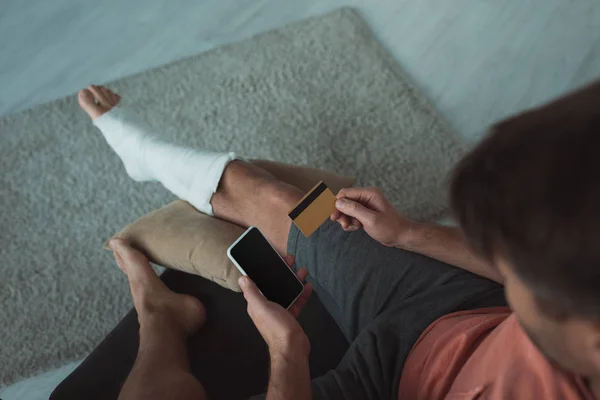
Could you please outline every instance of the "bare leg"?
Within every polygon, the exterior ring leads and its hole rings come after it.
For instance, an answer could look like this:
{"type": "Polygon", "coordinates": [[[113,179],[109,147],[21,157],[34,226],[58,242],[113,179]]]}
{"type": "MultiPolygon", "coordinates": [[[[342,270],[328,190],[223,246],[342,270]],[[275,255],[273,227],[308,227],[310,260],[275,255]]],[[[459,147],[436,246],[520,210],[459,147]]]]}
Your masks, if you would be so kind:
{"type": "Polygon", "coordinates": [[[175,293],[169,290],[153,271],[144,255],[130,247],[122,240],[111,241],[118,265],[128,277],[131,291],[140,324],[140,342],[137,358],[119,396],[120,400],[142,399],[146,400],[159,399],[172,399],[197,400],[206,398],[204,389],[191,373],[187,353],[187,337],[198,330],[204,323],[206,314],[203,304],[194,297],[175,293]]]}
{"type": "Polygon", "coordinates": [[[232,162],[226,167],[217,191],[212,197],[211,202],[215,216],[222,219],[233,222],[244,227],[255,226],[259,228],[268,239],[283,256],[287,253],[287,243],[291,222],[287,214],[292,207],[305,195],[300,189],[278,180],[269,173],[261,168],[246,162],[237,160],[232,162]]]}

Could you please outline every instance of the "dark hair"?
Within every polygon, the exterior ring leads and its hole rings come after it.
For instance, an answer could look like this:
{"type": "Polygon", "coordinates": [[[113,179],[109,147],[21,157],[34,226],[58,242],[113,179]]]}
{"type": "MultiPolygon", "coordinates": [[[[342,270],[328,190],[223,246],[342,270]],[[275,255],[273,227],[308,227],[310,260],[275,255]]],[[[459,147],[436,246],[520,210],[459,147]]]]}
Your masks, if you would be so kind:
{"type": "Polygon", "coordinates": [[[537,298],[569,313],[596,319],[600,317],[600,81],[579,91],[544,106],[510,118],[492,127],[489,135],[458,164],[452,176],[450,194],[451,207],[463,231],[473,248],[491,261],[503,256],[510,264],[511,268],[533,291],[537,298]]]}

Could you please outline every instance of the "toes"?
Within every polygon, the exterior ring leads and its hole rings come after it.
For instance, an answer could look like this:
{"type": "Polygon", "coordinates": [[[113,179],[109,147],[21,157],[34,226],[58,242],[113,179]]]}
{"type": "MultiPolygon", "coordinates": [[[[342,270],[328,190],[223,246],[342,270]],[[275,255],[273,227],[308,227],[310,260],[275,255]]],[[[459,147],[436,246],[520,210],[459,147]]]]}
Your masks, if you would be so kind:
{"type": "Polygon", "coordinates": [[[89,115],[92,120],[98,117],[107,111],[100,105],[95,102],[94,94],[88,89],[84,89],[78,92],[78,101],[81,108],[89,115]]]}
{"type": "Polygon", "coordinates": [[[109,93],[113,96],[114,104],[114,105],[118,104],[121,98],[122,97],[118,94],[108,89],[107,89],[109,93]]]}
{"type": "Polygon", "coordinates": [[[94,119],[105,113],[118,104],[121,98],[119,95],[102,86],[95,85],[91,85],[86,89],[84,89],[79,92],[79,104],[89,115],[93,119],[94,119]]]}
{"type": "Polygon", "coordinates": [[[82,107],[92,104],[94,104],[94,97],[92,93],[88,90],[87,89],[83,89],[78,92],[78,100],[80,107],[84,108],[82,107]]]}
{"type": "Polygon", "coordinates": [[[136,267],[149,265],[149,262],[146,256],[138,250],[130,246],[125,240],[121,239],[114,239],[109,242],[109,245],[115,254],[116,257],[120,258],[125,266],[134,266],[136,267]]]}
{"type": "Polygon", "coordinates": [[[119,100],[116,94],[107,88],[101,86],[100,89],[110,103],[110,107],[114,107],[118,102],[119,100]]]}
{"type": "Polygon", "coordinates": [[[93,94],[95,98],[98,102],[101,105],[109,109],[112,107],[111,102],[107,96],[106,95],[101,86],[90,85],[88,88],[93,94]]]}

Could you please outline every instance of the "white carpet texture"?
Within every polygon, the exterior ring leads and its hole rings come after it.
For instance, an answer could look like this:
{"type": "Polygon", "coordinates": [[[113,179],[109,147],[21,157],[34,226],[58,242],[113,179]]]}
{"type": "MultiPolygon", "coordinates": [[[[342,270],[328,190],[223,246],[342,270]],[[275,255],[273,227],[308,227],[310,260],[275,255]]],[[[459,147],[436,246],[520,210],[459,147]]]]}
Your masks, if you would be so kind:
{"type": "MultiPolygon", "coordinates": [[[[439,214],[444,209],[444,185],[447,173],[464,149],[443,121],[405,77],[398,66],[373,38],[368,28],[352,10],[343,9],[325,16],[305,21],[109,84],[122,95],[124,105],[131,106],[168,138],[182,144],[221,151],[236,151],[241,155],[323,167],[356,176],[362,184],[380,186],[403,212],[423,220],[439,214]]],[[[88,354],[132,306],[125,279],[101,246],[107,237],[132,220],[174,199],[159,184],[139,184],[129,180],[118,159],[71,97],[0,119],[0,343],[0,386],[88,354]]]]}

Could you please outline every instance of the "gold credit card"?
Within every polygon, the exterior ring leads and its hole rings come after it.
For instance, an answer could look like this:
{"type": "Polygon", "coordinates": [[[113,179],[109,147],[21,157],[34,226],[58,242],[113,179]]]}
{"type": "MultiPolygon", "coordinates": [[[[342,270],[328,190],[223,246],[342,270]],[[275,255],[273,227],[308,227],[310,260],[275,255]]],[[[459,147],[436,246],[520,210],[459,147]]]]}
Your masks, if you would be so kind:
{"type": "Polygon", "coordinates": [[[316,185],[289,211],[288,215],[299,229],[306,237],[310,237],[315,230],[327,220],[335,209],[336,197],[322,180],[316,185]]]}

